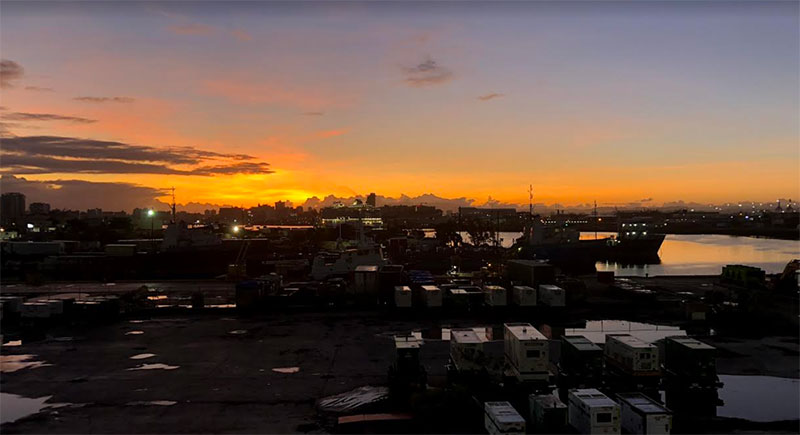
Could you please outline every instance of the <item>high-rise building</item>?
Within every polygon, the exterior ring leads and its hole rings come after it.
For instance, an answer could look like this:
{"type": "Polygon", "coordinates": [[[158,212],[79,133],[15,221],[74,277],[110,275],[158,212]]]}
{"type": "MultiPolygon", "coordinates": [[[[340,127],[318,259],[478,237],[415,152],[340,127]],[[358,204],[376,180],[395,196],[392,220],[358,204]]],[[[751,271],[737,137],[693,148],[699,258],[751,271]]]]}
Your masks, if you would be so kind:
{"type": "Polygon", "coordinates": [[[371,193],[367,196],[366,203],[367,205],[372,207],[376,207],[376,195],[375,193],[371,193]]]}
{"type": "Polygon", "coordinates": [[[24,194],[16,192],[3,193],[0,199],[0,219],[3,225],[7,225],[16,224],[24,217],[26,208],[25,203],[26,199],[24,194]]]}
{"type": "Polygon", "coordinates": [[[35,202],[30,204],[29,208],[30,214],[47,214],[50,212],[51,208],[50,204],[47,203],[35,202]]]}

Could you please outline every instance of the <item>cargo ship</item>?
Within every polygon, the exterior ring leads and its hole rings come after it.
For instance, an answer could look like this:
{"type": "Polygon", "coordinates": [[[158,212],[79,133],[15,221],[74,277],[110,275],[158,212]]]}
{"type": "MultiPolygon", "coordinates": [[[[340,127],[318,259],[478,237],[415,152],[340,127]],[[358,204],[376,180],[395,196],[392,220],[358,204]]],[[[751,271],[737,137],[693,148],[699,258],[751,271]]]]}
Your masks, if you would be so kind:
{"type": "Polygon", "coordinates": [[[549,259],[553,264],[576,266],[593,264],[598,261],[612,261],[633,264],[660,264],[658,253],[666,235],[655,232],[656,228],[648,219],[632,220],[620,223],[617,236],[594,239],[581,239],[579,230],[566,224],[547,224],[538,217],[531,220],[531,224],[523,231],[523,236],[516,240],[514,247],[519,258],[534,259],[549,259]]]}

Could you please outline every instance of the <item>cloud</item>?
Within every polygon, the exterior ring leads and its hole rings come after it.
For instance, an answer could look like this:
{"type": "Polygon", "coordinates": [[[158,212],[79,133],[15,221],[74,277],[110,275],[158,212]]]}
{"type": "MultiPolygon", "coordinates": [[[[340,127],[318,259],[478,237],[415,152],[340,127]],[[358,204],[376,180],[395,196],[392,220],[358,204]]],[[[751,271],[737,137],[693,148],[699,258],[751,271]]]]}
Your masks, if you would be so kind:
{"type": "Polygon", "coordinates": [[[238,40],[244,42],[250,41],[253,39],[251,35],[245,31],[240,29],[234,29],[230,31],[231,35],[238,40]]]}
{"type": "Polygon", "coordinates": [[[215,33],[216,29],[214,27],[198,23],[187,23],[189,24],[172,25],[168,27],[170,31],[176,34],[183,35],[209,35],[215,33]]]}
{"type": "Polygon", "coordinates": [[[647,202],[652,202],[653,200],[653,198],[643,198],[645,199],[641,199],[640,202],[646,203],[647,202]]]}
{"type": "Polygon", "coordinates": [[[303,115],[306,116],[323,116],[324,114],[324,112],[304,112],[303,115]]]}
{"type": "Polygon", "coordinates": [[[437,85],[446,83],[454,78],[453,73],[448,69],[439,65],[436,61],[429,57],[424,61],[413,67],[407,67],[403,68],[406,76],[404,80],[409,86],[416,87],[423,87],[437,85]]]}
{"type": "Polygon", "coordinates": [[[335,130],[331,130],[321,131],[316,133],[316,136],[322,138],[328,138],[343,135],[349,132],[349,129],[333,129],[335,130]]]}
{"type": "Polygon", "coordinates": [[[51,180],[35,181],[12,175],[3,174],[0,179],[4,192],[19,192],[25,194],[28,202],[45,202],[51,204],[54,208],[80,210],[99,207],[106,210],[123,210],[130,211],[135,207],[141,207],[155,204],[156,198],[167,193],[159,189],[129,183],[109,182],[93,182],[81,180],[51,180]]]}
{"type": "Polygon", "coordinates": [[[267,174],[273,172],[267,163],[245,154],[224,153],[202,150],[191,147],[158,147],[135,145],[118,142],[55,136],[4,137],[1,153],[3,164],[0,172],[11,174],[82,173],[103,174],[163,174],[208,176],[231,174],[267,174]]]}
{"type": "Polygon", "coordinates": [[[26,85],[25,90],[31,91],[46,92],[53,92],[54,90],[53,88],[45,87],[31,86],[27,86],[26,85]]]}
{"type": "Polygon", "coordinates": [[[80,117],[52,114],[29,113],[17,112],[7,114],[3,115],[3,119],[15,121],[62,121],[74,123],[80,123],[87,124],[96,122],[96,120],[80,117]]]}
{"type": "Polygon", "coordinates": [[[114,96],[115,97],[101,97],[83,96],[73,98],[73,100],[92,103],[104,103],[108,102],[121,103],[132,103],[136,100],[134,98],[114,96]]]}
{"type": "Polygon", "coordinates": [[[0,88],[11,88],[15,86],[10,82],[20,79],[24,74],[24,68],[20,65],[12,60],[2,59],[0,62],[0,88]]]}
{"type": "Polygon", "coordinates": [[[488,101],[493,99],[500,98],[505,96],[505,94],[501,93],[489,93],[489,94],[478,96],[477,99],[481,101],[488,101]]]}

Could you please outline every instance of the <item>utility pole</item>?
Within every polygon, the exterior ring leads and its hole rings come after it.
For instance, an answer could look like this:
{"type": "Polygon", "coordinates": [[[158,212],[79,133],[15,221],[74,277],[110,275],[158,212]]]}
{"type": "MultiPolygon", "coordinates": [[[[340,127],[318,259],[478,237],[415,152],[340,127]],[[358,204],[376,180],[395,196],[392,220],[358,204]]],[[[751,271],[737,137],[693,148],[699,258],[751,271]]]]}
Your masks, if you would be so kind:
{"type": "Polygon", "coordinates": [[[174,186],[171,188],[172,194],[171,213],[172,217],[172,221],[171,221],[173,224],[176,223],[176,209],[175,194],[175,190],[174,186]]]}

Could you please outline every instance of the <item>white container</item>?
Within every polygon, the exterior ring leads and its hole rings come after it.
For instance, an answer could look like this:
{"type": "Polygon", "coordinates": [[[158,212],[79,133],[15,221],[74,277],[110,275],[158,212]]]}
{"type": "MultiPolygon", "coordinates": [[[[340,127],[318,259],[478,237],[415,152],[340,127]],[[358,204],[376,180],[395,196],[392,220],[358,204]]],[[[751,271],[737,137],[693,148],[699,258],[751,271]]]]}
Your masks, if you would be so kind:
{"type": "Polygon", "coordinates": [[[507,306],[507,292],[505,288],[498,286],[488,285],[483,287],[484,296],[486,305],[491,306],[507,306]]]}
{"type": "Polygon", "coordinates": [[[504,327],[504,349],[506,358],[516,375],[525,380],[549,380],[549,342],[547,338],[531,325],[527,323],[506,323],[504,327]]]}
{"type": "Polygon", "coordinates": [[[51,316],[50,306],[48,303],[40,302],[27,302],[22,305],[21,316],[25,318],[47,318],[51,316]]]}
{"type": "Polygon", "coordinates": [[[437,308],[442,306],[442,291],[439,287],[430,285],[422,286],[423,298],[424,303],[426,307],[433,308],[437,308]]]}
{"type": "Polygon", "coordinates": [[[395,306],[399,308],[410,308],[412,305],[412,293],[411,289],[407,286],[395,286],[395,306]]]}
{"type": "Polygon", "coordinates": [[[513,304],[517,306],[523,307],[528,306],[537,306],[537,293],[535,288],[527,286],[514,286],[512,289],[512,296],[513,304]]]}
{"type": "Polygon", "coordinates": [[[646,434],[669,435],[672,427],[672,412],[657,402],[640,393],[624,393],[617,395],[621,406],[621,426],[626,432],[636,434],[646,434]]]}
{"type": "Polygon", "coordinates": [[[580,433],[587,434],[621,434],[620,413],[620,406],[615,402],[596,389],[576,389],[570,391],[568,398],[569,403],[568,407],[569,424],[580,433]]]}
{"type": "Polygon", "coordinates": [[[490,434],[525,434],[525,421],[522,417],[512,406],[509,402],[485,402],[484,406],[485,416],[485,429],[490,434]]]}
{"type": "Polygon", "coordinates": [[[478,371],[483,369],[487,366],[488,358],[484,351],[484,340],[472,329],[452,329],[450,341],[450,357],[457,370],[462,371],[478,371]]]}
{"type": "Polygon", "coordinates": [[[655,345],[644,342],[628,334],[607,334],[604,349],[604,354],[606,362],[630,374],[637,375],[655,375],[660,374],[658,349],[655,345]]]}
{"type": "Polygon", "coordinates": [[[554,307],[562,307],[566,305],[565,291],[558,286],[546,284],[541,284],[538,289],[538,300],[539,304],[554,307]]]}

